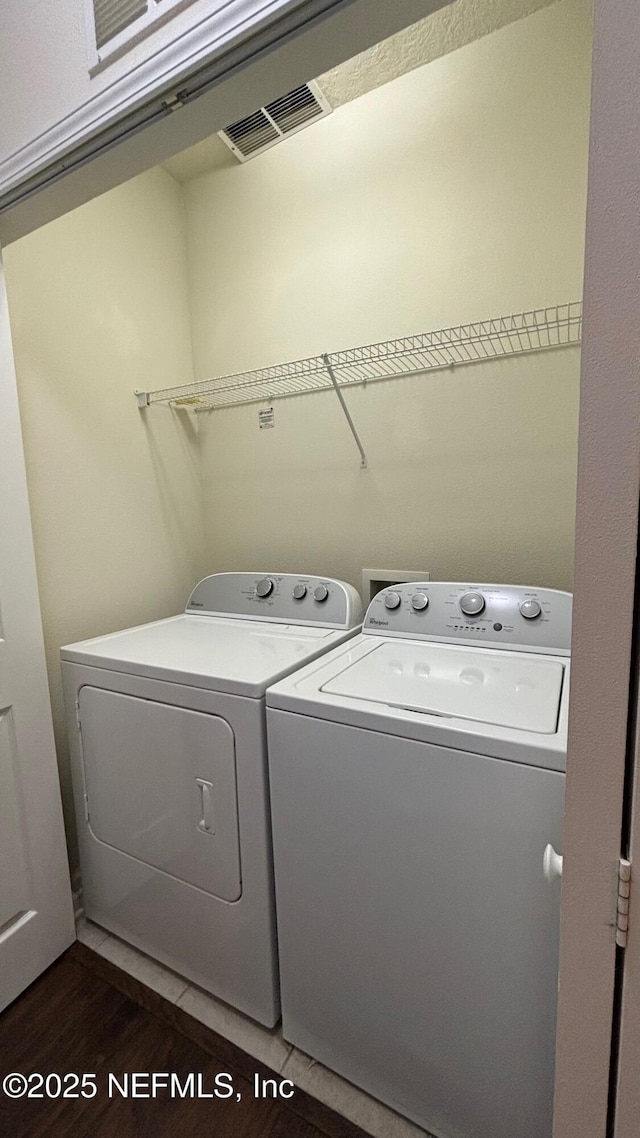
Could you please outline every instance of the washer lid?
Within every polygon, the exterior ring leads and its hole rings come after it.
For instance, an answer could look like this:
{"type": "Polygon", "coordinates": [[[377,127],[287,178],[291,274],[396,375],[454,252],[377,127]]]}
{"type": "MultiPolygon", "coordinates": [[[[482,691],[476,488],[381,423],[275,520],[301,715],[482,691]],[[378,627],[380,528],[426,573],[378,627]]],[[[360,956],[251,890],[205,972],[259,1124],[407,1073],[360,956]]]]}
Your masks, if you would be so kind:
{"type": "Polygon", "coordinates": [[[554,734],[557,729],[564,672],[564,666],[557,660],[530,659],[522,655],[442,646],[428,643],[395,641],[382,643],[322,686],[321,691],[332,694],[439,716],[462,719],[545,734],[554,734]]]}

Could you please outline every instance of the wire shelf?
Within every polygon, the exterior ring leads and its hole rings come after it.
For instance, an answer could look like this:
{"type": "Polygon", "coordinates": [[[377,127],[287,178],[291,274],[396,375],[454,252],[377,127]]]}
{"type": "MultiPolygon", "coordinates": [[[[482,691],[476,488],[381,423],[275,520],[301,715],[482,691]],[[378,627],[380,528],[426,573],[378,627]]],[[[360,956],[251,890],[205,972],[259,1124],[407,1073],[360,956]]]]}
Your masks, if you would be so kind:
{"type": "Polygon", "coordinates": [[[571,302],[406,337],[181,386],[148,392],[135,392],[140,406],[163,403],[192,409],[197,412],[210,411],[252,402],[261,402],[335,387],[331,371],[340,387],[394,378],[579,344],[581,340],[582,318],[582,302],[571,302]]]}

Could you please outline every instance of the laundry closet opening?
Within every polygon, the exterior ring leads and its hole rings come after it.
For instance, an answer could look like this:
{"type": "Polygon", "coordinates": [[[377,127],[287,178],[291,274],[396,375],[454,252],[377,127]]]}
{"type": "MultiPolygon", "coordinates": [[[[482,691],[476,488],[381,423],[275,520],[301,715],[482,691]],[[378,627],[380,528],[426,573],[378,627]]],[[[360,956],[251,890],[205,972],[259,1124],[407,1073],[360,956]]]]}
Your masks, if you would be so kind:
{"type": "Polygon", "coordinates": [[[512,354],[343,387],[342,391],[368,459],[364,469],[333,388],[208,410],[188,402],[137,408],[134,391],[155,391],[423,333],[580,303],[582,290],[591,54],[591,6],[588,0],[509,0],[488,6],[461,0],[314,81],[332,111],[242,163],[217,135],[18,241],[4,250],[46,643],[72,854],[75,860],[59,666],[60,645],[179,612],[196,579],[216,571],[265,569],[326,574],[360,585],[363,566],[424,567],[436,580],[518,582],[571,591],[580,345],[512,354]]]}

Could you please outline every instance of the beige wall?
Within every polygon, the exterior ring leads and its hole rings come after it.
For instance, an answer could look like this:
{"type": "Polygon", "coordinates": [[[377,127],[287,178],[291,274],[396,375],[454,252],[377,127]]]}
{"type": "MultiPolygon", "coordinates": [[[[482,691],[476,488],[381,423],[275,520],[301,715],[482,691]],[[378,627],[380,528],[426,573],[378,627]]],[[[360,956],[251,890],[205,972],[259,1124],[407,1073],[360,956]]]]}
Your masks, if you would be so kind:
{"type": "Polygon", "coordinates": [[[139,414],[132,392],[463,321],[579,297],[581,292],[590,32],[584,0],[566,0],[369,94],[249,164],[216,171],[182,188],[161,168],[150,172],[9,247],[5,254],[47,653],[65,800],[70,801],[58,658],[60,644],[176,612],[199,575],[219,569],[267,567],[341,575],[359,585],[362,566],[428,569],[434,577],[515,580],[571,588],[578,372],[577,349],[368,386],[346,393],[369,455],[369,469],[360,471],[357,453],[332,392],[276,402],[276,429],[259,432],[256,406],[196,417],[158,407],[139,414]]]}
{"type": "Polygon", "coordinates": [[[168,410],[139,414],[132,392],[192,378],[181,189],[165,171],[155,170],[89,204],[8,248],[5,257],[45,640],[67,818],[71,816],[58,652],[64,643],[177,612],[203,567],[201,498],[196,443],[192,425],[168,410]]]}
{"type": "MultiPolygon", "coordinates": [[[[195,372],[198,379],[451,324],[581,297],[591,35],[588,3],[565,0],[357,100],[258,159],[195,179],[186,186],[190,298],[195,372]]],[[[358,585],[362,566],[425,567],[436,577],[522,581],[571,588],[579,357],[572,350],[417,379],[376,384],[346,394],[369,455],[369,469],[363,472],[333,395],[323,394],[276,402],[276,429],[259,432],[256,406],[200,417],[207,546],[211,567],[300,569],[345,575],[358,585]]]]}

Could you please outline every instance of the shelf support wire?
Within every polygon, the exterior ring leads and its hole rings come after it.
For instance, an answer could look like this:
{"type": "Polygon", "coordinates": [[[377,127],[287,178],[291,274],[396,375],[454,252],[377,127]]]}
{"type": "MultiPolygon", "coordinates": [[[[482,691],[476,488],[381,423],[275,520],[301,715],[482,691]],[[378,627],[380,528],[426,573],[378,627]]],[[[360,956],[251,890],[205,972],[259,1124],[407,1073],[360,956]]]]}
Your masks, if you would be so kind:
{"type": "Polygon", "coordinates": [[[361,456],[360,467],[367,468],[367,458],[358,433],[331,365],[328,353],[322,353],[322,359],[345,416],[348,424],[361,456]]]}

